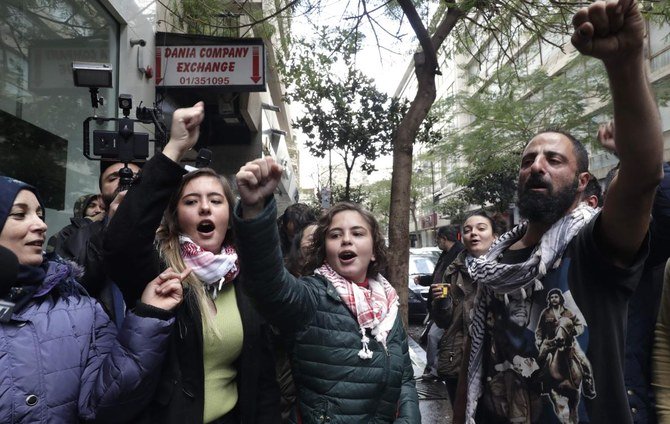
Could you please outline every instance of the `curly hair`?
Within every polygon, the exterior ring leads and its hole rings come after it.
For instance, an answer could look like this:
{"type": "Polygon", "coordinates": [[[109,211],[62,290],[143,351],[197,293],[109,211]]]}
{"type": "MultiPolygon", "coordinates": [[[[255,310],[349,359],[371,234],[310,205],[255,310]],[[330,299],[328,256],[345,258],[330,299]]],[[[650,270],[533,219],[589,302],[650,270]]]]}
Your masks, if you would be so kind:
{"type": "Polygon", "coordinates": [[[322,265],[326,260],[326,234],[336,214],[346,211],[354,211],[359,213],[369,225],[373,244],[373,253],[375,260],[370,262],[365,276],[374,278],[386,267],[387,261],[387,252],[385,240],[380,227],[377,221],[372,214],[357,204],[348,202],[339,202],[331,207],[317,222],[317,227],[313,235],[312,251],[308,256],[307,269],[310,273],[322,265]]]}
{"type": "Polygon", "coordinates": [[[309,256],[313,251],[311,242],[304,253],[301,245],[305,230],[312,226],[316,226],[317,225],[316,221],[307,224],[296,233],[291,244],[291,248],[285,259],[286,269],[293,275],[297,277],[310,274],[306,268],[309,256]]]}
{"type": "Polygon", "coordinates": [[[278,219],[279,232],[282,251],[285,255],[289,253],[291,246],[292,239],[288,235],[288,227],[289,223],[293,223],[294,229],[296,233],[307,225],[317,221],[317,217],[314,210],[307,205],[302,203],[296,203],[288,206],[283,213],[278,219]]]}

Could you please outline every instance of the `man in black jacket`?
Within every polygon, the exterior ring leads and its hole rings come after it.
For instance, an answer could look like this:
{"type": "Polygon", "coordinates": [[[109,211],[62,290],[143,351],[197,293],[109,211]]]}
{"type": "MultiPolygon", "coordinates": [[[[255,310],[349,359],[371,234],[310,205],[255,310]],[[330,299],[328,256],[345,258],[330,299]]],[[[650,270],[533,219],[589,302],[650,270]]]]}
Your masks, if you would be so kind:
{"type": "MultiPolygon", "coordinates": [[[[103,265],[102,242],[105,228],[124,196],[125,192],[119,193],[119,170],[125,166],[120,162],[103,162],[101,164],[101,171],[99,182],[101,196],[105,206],[105,214],[103,218],[94,221],[87,225],[72,230],[66,242],[68,249],[60,254],[66,258],[74,261],[84,267],[84,274],[81,280],[82,284],[93,298],[98,299],[117,326],[121,325],[125,312],[125,308],[120,291],[108,277],[103,265]]],[[[139,174],[140,168],[136,163],[129,163],[128,167],[132,170],[134,175],[139,174]]]]}

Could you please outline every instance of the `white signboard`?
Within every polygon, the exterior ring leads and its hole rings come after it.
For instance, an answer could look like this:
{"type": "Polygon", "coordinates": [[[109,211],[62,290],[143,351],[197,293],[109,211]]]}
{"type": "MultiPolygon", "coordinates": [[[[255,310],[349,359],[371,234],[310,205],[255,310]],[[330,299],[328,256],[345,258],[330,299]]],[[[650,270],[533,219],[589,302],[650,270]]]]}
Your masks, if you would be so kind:
{"type": "Polygon", "coordinates": [[[265,84],[265,54],[263,44],[237,44],[235,45],[175,46],[156,46],[156,87],[164,86],[179,87],[210,86],[251,86],[264,91],[265,84]]]}

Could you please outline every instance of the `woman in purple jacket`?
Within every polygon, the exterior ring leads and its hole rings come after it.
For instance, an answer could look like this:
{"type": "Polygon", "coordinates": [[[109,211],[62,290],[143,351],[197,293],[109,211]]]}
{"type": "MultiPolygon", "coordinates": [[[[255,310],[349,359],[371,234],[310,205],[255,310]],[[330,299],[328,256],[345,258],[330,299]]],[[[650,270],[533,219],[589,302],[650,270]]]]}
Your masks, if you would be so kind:
{"type": "Polygon", "coordinates": [[[0,339],[0,422],[7,423],[74,423],[86,420],[106,421],[118,423],[132,420],[153,393],[173,321],[172,311],[182,300],[181,281],[190,270],[180,274],[168,269],[149,283],[133,312],[129,312],[119,333],[98,303],[87,295],[76,279],[80,271],[75,265],[56,256],[44,256],[42,249],[47,227],[44,221],[44,208],[34,187],[8,177],[0,177],[0,261],[0,339]]]}

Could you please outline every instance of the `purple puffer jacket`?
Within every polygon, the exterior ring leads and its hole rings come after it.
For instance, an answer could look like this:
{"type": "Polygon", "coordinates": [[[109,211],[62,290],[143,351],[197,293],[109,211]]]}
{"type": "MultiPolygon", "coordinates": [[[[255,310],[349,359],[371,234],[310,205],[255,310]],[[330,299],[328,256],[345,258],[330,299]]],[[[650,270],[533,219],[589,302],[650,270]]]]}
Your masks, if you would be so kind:
{"type": "MultiPolygon", "coordinates": [[[[72,423],[94,419],[118,423],[131,420],[142,409],[153,394],[173,319],[164,320],[156,318],[141,317],[129,312],[117,337],[117,329],[97,302],[85,295],[58,296],[53,293],[57,286],[48,293],[34,299],[8,322],[0,324],[0,423],[72,423]]],[[[70,276],[65,284],[77,284],[70,276]]]]}

